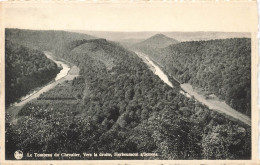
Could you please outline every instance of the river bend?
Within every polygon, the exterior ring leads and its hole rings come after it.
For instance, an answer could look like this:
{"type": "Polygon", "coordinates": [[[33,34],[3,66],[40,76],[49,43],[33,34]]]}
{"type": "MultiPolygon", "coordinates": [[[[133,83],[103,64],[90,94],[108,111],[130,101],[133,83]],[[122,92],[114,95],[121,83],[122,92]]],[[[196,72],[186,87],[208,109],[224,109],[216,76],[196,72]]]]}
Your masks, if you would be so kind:
{"type": "MultiPolygon", "coordinates": [[[[250,126],[251,126],[251,119],[247,116],[233,109],[223,101],[217,98],[215,99],[206,99],[206,97],[198,93],[190,84],[186,83],[180,85],[181,88],[180,93],[187,97],[191,97],[192,96],[199,102],[207,106],[208,106],[209,109],[216,111],[220,113],[224,113],[224,114],[232,117],[250,126]]],[[[139,57],[144,61],[153,72],[156,75],[165,83],[171,87],[173,88],[173,85],[169,80],[167,76],[160,68],[160,67],[155,64],[149,57],[149,56],[143,53],[139,52],[135,52],[137,55],[139,57]]]]}

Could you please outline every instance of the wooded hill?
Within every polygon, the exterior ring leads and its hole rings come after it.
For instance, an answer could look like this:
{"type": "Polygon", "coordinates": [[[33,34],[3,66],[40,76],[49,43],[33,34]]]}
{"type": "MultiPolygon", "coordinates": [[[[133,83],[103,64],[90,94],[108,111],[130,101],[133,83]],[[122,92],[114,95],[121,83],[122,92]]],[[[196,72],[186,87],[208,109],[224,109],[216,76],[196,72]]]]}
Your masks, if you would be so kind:
{"type": "Polygon", "coordinates": [[[43,31],[37,30],[31,30],[15,29],[11,29],[7,28],[6,30],[5,28],[5,36],[6,38],[14,43],[18,43],[29,48],[45,51],[47,50],[53,52],[54,51],[58,52],[63,50],[67,45],[70,41],[71,42],[75,40],[88,39],[92,39],[97,38],[89,35],[77,33],[63,31],[51,30],[41,30],[43,31]]]}
{"type": "Polygon", "coordinates": [[[40,51],[31,49],[9,41],[10,40],[5,40],[5,80],[6,88],[5,86],[6,92],[5,90],[6,96],[5,94],[6,108],[12,103],[19,101],[19,99],[27,94],[34,89],[43,85],[54,79],[57,74],[61,70],[55,63],[49,59],[40,51]]]}
{"type": "Polygon", "coordinates": [[[233,39],[214,40],[204,41],[199,41],[185,42],[174,44],[164,48],[152,50],[150,49],[138,49],[152,56],[150,57],[160,64],[167,73],[176,78],[183,83],[190,83],[193,87],[198,87],[210,94],[214,94],[223,100],[233,108],[251,117],[251,41],[247,38],[235,38],[233,39]]]}
{"type": "Polygon", "coordinates": [[[178,43],[178,41],[172,38],[166,36],[162,34],[157,34],[149,38],[134,45],[136,47],[140,47],[140,48],[144,47],[145,49],[145,47],[156,48],[163,48],[170,45],[178,43]]]}
{"type": "MultiPolygon", "coordinates": [[[[23,107],[19,114],[19,118],[16,125],[6,124],[6,154],[9,159],[13,159],[13,152],[19,148],[25,153],[29,152],[46,153],[73,153],[94,152],[99,153],[104,152],[109,153],[120,152],[129,153],[154,152],[158,153],[159,157],[83,157],[79,159],[251,159],[251,128],[239,122],[229,120],[220,114],[210,110],[205,106],[195,101],[180,94],[178,88],[171,88],[162,82],[143,62],[137,55],[117,44],[103,39],[82,39],[73,41],[63,51],[62,57],[80,67],[80,77],[66,84],[66,88],[82,92],[76,100],[47,100],[41,99],[30,103],[23,107]]],[[[55,90],[62,96],[65,90],[55,90]]]]}

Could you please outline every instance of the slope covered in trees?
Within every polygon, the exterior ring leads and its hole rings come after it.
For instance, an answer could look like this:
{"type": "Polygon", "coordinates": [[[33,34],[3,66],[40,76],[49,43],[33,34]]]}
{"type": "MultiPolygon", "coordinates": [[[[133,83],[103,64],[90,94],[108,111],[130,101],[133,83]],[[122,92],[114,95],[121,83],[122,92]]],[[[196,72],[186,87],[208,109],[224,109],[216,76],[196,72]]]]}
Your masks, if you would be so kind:
{"type": "Polygon", "coordinates": [[[50,81],[59,73],[60,69],[56,64],[45,56],[41,51],[30,49],[26,47],[13,43],[8,40],[5,40],[5,80],[6,88],[5,86],[6,92],[6,106],[8,106],[12,103],[19,101],[20,98],[35,88],[43,85],[50,81]]]}
{"type": "Polygon", "coordinates": [[[164,68],[164,70],[171,74],[183,83],[189,83],[195,87],[201,88],[209,94],[214,94],[223,100],[233,108],[249,116],[251,115],[251,44],[250,39],[244,38],[238,39],[231,39],[219,40],[201,41],[185,42],[169,46],[162,49],[157,49],[157,51],[152,51],[141,49],[148,54],[164,68]]]}
{"type": "MultiPolygon", "coordinates": [[[[251,159],[251,131],[250,127],[228,119],[223,116],[212,111],[197,102],[192,98],[187,98],[180,94],[178,88],[171,88],[162,82],[142,61],[137,55],[114,43],[102,39],[86,40],[82,39],[70,42],[67,47],[63,49],[62,57],[80,67],[80,77],[60,86],[44,94],[39,99],[24,106],[20,112],[17,124],[13,125],[7,124],[6,143],[6,153],[8,158],[12,159],[13,152],[19,148],[25,153],[29,152],[46,153],[81,153],[81,157],[76,159],[251,159]],[[82,152],[93,153],[111,153],[120,152],[129,153],[156,152],[160,156],[154,157],[83,157],[82,152]],[[63,95],[68,98],[78,96],[73,100],[63,99],[63,95]],[[67,97],[68,90],[72,91],[71,96],[67,97]],[[66,90],[61,87],[66,86],[66,90]],[[58,97],[60,99],[52,99],[58,97]]],[[[56,159],[74,159],[60,157],[56,159]]]]}
{"type": "Polygon", "coordinates": [[[147,53],[157,54],[157,53],[160,49],[168,46],[174,44],[178,43],[178,41],[172,38],[166,36],[162,34],[157,34],[145,40],[138,43],[132,44],[125,44],[124,42],[120,43],[125,47],[131,49],[135,49],[143,51],[147,53]]]}
{"type": "Polygon", "coordinates": [[[159,48],[163,48],[170,45],[178,43],[178,41],[172,38],[166,36],[162,34],[157,34],[147,39],[136,44],[135,45],[135,46],[140,47],[144,47],[159,48]]]}
{"type": "Polygon", "coordinates": [[[56,54],[60,54],[60,52],[64,50],[64,48],[68,46],[68,42],[69,43],[76,40],[87,39],[94,39],[95,37],[89,35],[77,33],[63,31],[51,30],[45,30],[41,31],[37,30],[29,30],[15,29],[11,29],[7,28],[6,30],[5,28],[5,36],[6,38],[14,43],[19,43],[19,44],[27,47],[44,51],[48,50],[56,54]]]}

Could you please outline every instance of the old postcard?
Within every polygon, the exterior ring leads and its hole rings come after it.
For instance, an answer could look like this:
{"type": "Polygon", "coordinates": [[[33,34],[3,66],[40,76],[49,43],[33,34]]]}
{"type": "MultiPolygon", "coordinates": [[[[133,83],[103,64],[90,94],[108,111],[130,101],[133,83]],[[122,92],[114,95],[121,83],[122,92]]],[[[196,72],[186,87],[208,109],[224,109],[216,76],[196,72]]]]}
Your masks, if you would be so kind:
{"type": "Polygon", "coordinates": [[[1,121],[1,164],[259,164],[258,153],[257,62],[257,1],[167,1],[16,1],[2,2],[0,7],[1,45],[1,121]]]}

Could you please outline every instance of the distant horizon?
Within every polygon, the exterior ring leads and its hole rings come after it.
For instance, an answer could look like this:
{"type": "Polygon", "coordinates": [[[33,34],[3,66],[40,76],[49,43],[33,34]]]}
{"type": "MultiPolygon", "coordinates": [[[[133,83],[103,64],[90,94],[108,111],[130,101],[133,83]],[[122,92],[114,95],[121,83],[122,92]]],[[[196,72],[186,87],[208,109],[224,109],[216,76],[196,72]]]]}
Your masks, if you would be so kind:
{"type": "Polygon", "coordinates": [[[240,38],[250,38],[252,37],[250,32],[230,32],[208,31],[195,31],[191,32],[179,31],[140,31],[134,32],[112,31],[102,31],[80,30],[59,30],[55,29],[51,30],[51,29],[46,30],[32,29],[31,29],[9,28],[6,28],[6,29],[34,31],[62,31],[72,33],[76,33],[80,34],[87,35],[97,38],[102,38],[107,40],[119,42],[124,43],[137,43],[145,40],[148,39],[153,36],[158,34],[162,34],[170,38],[172,38],[179,41],[179,42],[194,41],[202,41],[219,39],[240,38]]]}

